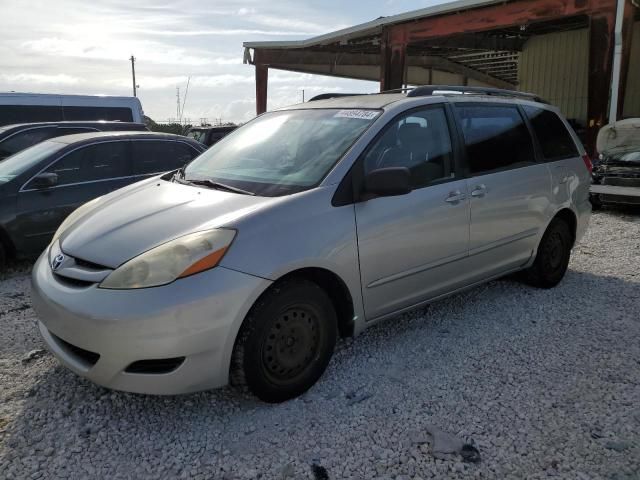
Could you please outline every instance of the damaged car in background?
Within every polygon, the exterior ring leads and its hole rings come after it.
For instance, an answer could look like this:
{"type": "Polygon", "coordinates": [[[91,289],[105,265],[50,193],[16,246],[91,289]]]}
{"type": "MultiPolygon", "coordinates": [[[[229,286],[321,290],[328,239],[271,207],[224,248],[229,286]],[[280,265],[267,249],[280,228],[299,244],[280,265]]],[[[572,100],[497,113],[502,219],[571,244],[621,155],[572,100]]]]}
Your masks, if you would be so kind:
{"type": "Polygon", "coordinates": [[[604,127],[600,130],[597,140],[597,149],[600,153],[592,172],[592,185],[590,191],[590,198],[593,208],[597,209],[607,204],[623,204],[640,205],[640,118],[632,118],[619,121],[604,127]]]}

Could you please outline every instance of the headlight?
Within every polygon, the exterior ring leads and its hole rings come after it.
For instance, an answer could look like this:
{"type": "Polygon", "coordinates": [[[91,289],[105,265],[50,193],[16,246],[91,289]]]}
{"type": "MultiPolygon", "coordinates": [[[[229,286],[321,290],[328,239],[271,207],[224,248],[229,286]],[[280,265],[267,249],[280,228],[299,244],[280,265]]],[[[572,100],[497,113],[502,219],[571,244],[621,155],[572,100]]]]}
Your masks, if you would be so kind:
{"type": "Polygon", "coordinates": [[[111,273],[98,287],[109,289],[132,289],[158,286],[168,284],[179,278],[186,277],[214,267],[219,263],[234,239],[236,231],[227,229],[216,229],[191,234],[175,239],[152,249],[126,262],[111,273]]]}
{"type": "Polygon", "coordinates": [[[51,243],[53,243],[60,237],[63,232],[79,218],[94,206],[102,197],[98,197],[82,205],[75,210],[70,214],[69,214],[56,231],[54,235],[51,243]]]}

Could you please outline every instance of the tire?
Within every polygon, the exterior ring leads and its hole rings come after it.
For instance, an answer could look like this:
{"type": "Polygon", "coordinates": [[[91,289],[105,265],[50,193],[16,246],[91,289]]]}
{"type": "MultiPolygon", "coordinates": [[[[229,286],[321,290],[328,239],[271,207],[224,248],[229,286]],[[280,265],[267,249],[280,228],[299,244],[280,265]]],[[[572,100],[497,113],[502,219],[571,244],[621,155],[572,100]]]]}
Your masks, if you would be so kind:
{"type": "Polygon", "coordinates": [[[232,385],[246,385],[253,394],[265,402],[279,403],[300,395],[310,388],[324,372],[333,353],[338,333],[336,312],[327,294],[315,283],[302,279],[290,279],[276,285],[259,299],[246,317],[238,335],[233,353],[230,376],[232,385]]]}
{"type": "Polygon", "coordinates": [[[552,288],[559,284],[566,272],[568,267],[573,242],[573,238],[569,227],[566,222],[560,219],[556,218],[549,225],[542,238],[538,247],[536,258],[532,266],[524,272],[524,278],[527,283],[538,288],[552,288]]]}
{"type": "Polygon", "coordinates": [[[592,194],[589,196],[589,200],[591,204],[592,208],[593,211],[597,211],[601,209],[603,205],[598,194],[592,194]]]}

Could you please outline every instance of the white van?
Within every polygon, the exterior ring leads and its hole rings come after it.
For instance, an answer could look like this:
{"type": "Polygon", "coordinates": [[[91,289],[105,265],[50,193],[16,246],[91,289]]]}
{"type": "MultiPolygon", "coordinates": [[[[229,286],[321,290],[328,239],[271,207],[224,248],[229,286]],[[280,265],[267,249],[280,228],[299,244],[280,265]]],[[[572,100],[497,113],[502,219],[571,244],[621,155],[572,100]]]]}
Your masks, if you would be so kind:
{"type": "Polygon", "coordinates": [[[78,121],[101,120],[120,121],[144,123],[143,112],[139,99],[135,97],[122,97],[98,95],[91,96],[54,94],[12,93],[0,93],[0,125],[49,121],[78,121]]]}

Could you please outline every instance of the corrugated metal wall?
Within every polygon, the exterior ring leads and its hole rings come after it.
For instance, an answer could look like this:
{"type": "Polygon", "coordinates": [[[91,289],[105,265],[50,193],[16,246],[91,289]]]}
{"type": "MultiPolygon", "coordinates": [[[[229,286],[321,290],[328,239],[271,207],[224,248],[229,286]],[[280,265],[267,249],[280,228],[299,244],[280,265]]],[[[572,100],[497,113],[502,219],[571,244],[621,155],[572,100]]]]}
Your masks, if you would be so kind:
{"type": "MultiPolygon", "coordinates": [[[[587,117],[587,91],[589,29],[555,33],[533,37],[525,45],[520,57],[519,66],[519,89],[538,94],[560,108],[567,117],[586,123],[587,117]]],[[[625,100],[624,116],[640,116],[640,22],[635,22],[630,64],[625,100]]]]}
{"type": "Polygon", "coordinates": [[[520,57],[519,66],[519,90],[536,93],[560,108],[566,117],[586,121],[587,113],[588,37],[589,33],[588,29],[556,33],[532,37],[525,45],[520,57]]]}

